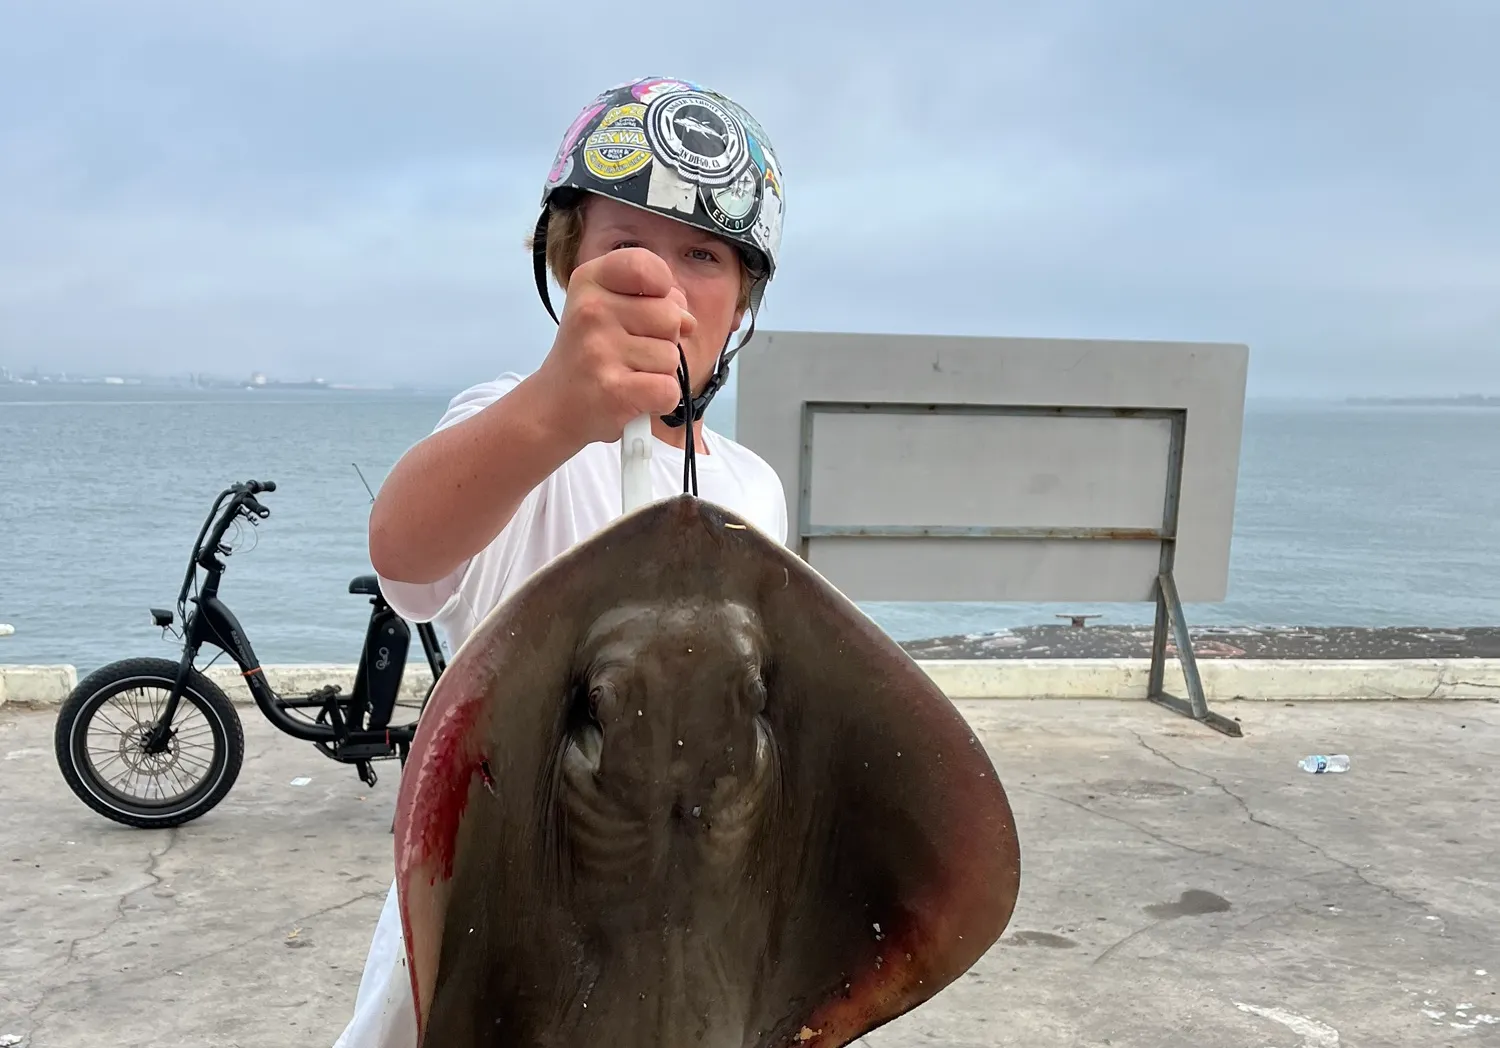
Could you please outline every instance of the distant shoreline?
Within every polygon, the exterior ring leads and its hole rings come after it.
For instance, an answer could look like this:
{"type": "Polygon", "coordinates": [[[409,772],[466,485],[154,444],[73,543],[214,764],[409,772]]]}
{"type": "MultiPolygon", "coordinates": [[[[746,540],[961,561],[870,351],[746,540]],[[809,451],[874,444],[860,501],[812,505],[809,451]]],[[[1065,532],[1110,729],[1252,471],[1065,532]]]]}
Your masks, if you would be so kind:
{"type": "Polygon", "coordinates": [[[1351,405],[1387,407],[1408,406],[1437,407],[1481,407],[1500,408],[1500,395],[1466,394],[1453,396],[1353,397],[1346,398],[1344,402],[1351,405]]]}
{"type": "Polygon", "coordinates": [[[0,382],[0,402],[9,404],[86,403],[104,404],[186,402],[197,400],[319,400],[353,397],[392,398],[415,398],[450,397],[452,392],[408,386],[360,386],[329,384],[271,383],[261,386],[223,384],[190,386],[185,384],[145,383],[120,384],[78,381],[63,383],[0,382]]]}

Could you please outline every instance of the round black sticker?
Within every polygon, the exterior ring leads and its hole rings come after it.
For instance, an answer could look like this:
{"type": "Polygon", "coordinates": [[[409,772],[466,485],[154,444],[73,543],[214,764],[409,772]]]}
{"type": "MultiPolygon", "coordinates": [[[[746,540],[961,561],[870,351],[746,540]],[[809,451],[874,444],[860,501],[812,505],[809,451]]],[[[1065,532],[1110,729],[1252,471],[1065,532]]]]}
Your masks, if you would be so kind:
{"type": "Polygon", "coordinates": [[[652,151],[690,180],[709,186],[725,186],[733,183],[744,170],[749,161],[745,132],[739,121],[725,108],[706,96],[695,91],[662,95],[653,100],[647,114],[646,128],[652,151]]]}

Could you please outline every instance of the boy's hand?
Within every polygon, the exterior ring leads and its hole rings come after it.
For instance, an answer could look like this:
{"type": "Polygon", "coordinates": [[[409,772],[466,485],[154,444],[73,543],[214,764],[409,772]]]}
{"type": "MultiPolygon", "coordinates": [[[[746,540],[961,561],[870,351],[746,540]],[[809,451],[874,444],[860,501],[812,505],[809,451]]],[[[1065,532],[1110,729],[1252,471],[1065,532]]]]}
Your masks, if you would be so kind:
{"type": "Polygon", "coordinates": [[[570,277],[566,301],[552,349],[539,371],[547,376],[546,386],[555,392],[561,424],[583,443],[619,440],[627,421],[642,414],[672,413],[680,400],[678,342],[697,326],[665,260],[643,248],[621,248],[579,265],[570,277]]]}

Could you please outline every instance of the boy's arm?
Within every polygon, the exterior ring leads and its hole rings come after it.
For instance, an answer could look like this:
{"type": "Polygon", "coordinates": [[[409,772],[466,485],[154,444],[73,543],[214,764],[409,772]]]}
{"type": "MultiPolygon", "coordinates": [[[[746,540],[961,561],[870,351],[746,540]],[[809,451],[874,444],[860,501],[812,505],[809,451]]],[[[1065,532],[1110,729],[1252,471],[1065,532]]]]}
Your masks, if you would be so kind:
{"type": "Polygon", "coordinates": [[[565,428],[552,418],[552,400],[533,375],[472,416],[432,433],[406,452],[383,483],[370,514],[369,548],[372,565],[383,578],[419,585],[443,580],[484,548],[500,533],[529,493],[579,450],[565,428]]]}

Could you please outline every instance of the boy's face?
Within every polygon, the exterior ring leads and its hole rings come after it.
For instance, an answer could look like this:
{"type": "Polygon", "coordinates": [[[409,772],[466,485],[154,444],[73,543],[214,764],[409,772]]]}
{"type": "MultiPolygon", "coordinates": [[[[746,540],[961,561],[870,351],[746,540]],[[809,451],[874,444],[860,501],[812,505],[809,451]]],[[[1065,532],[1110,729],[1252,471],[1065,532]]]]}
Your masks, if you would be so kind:
{"type": "Polygon", "coordinates": [[[577,263],[581,264],[618,248],[643,246],[667,262],[697,324],[697,329],[681,342],[695,393],[700,392],[714,370],[721,349],[740,322],[743,311],[737,308],[741,285],[742,265],[738,254],[729,243],[694,227],[596,194],[589,193],[577,263]]]}

